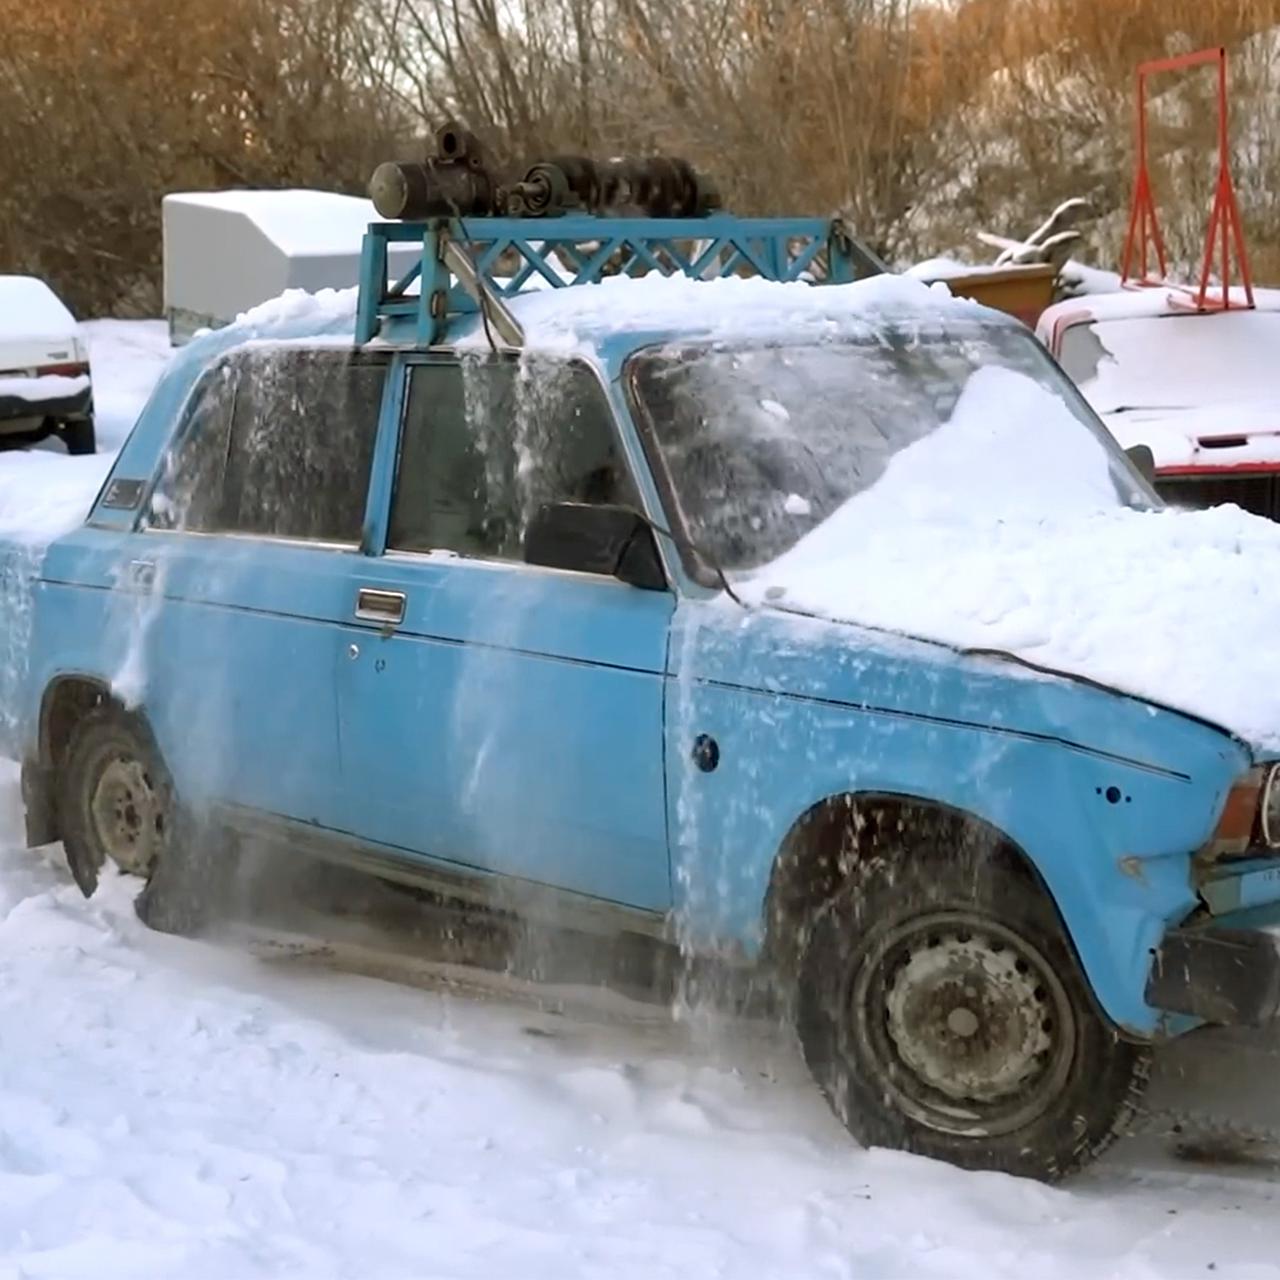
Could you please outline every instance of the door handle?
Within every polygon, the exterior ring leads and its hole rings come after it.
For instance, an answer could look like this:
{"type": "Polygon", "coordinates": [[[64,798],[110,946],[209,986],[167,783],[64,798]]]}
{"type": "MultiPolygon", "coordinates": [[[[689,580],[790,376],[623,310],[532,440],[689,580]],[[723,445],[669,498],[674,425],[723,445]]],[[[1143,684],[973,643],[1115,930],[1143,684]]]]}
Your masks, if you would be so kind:
{"type": "Polygon", "coordinates": [[[397,625],[404,620],[406,596],[403,592],[367,587],[360,587],[357,594],[355,613],[357,619],[372,621],[392,626],[397,625]]]}
{"type": "Polygon", "coordinates": [[[129,575],[133,584],[144,590],[150,590],[155,580],[155,563],[147,560],[134,560],[130,562],[129,575]]]}

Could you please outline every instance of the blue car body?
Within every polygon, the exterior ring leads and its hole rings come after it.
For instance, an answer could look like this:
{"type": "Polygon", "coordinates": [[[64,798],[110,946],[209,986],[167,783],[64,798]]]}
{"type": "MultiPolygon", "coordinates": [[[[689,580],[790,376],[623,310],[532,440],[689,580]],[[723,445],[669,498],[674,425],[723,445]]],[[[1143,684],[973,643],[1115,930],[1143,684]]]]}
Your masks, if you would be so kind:
{"type": "MultiPolygon", "coordinates": [[[[352,313],[338,307],[330,318],[245,323],[196,340],[174,359],[121,452],[84,525],[48,546],[34,583],[32,636],[18,719],[34,804],[49,766],[50,702],[68,680],[100,684],[144,715],[181,794],[215,805],[243,830],[275,830],[323,855],[350,857],[381,873],[472,883],[516,903],[552,892],[558,910],[755,961],[769,944],[768,904],[780,859],[805,818],[840,796],[903,796],[965,815],[1021,851],[1054,901],[1101,1009],[1125,1034],[1145,1040],[1195,1025],[1195,1013],[1162,1005],[1149,989],[1154,959],[1171,934],[1280,920],[1280,879],[1268,849],[1228,863],[1196,859],[1212,843],[1232,787],[1262,763],[1249,746],[1218,727],[1073,677],[1033,670],[1009,660],[772,609],[744,609],[693,573],[668,540],[656,540],[669,589],[647,592],[612,579],[521,564],[387,549],[407,381],[416,366],[478,339],[475,315],[456,318],[444,341],[424,346],[410,315],[385,322],[378,340],[386,371],[358,542],[346,546],[146,527],[146,513],[202,372],[246,343],[351,343],[352,313]],[[394,625],[358,601],[402,599],[394,625]]],[[[661,527],[673,521],[625,387],[631,354],[688,335],[670,329],[603,333],[584,358],[607,395],[623,455],[648,518],[661,527]]]]}

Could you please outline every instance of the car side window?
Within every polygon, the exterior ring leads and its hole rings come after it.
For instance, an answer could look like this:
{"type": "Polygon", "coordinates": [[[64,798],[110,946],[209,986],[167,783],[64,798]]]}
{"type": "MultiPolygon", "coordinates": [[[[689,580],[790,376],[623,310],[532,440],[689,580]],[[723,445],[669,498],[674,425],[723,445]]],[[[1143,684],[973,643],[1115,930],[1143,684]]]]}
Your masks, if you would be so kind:
{"type": "Polygon", "coordinates": [[[298,348],[248,350],[240,358],[220,516],[222,531],[355,544],[360,538],[386,367],[386,363],[354,352],[298,348]]]}
{"type": "Polygon", "coordinates": [[[410,371],[388,539],[390,549],[420,552],[445,550],[476,558],[520,559],[523,532],[531,515],[544,503],[563,501],[639,506],[638,494],[617,443],[611,408],[595,375],[585,365],[538,359],[515,361],[480,359],[413,366],[410,371]]]}
{"type": "Polygon", "coordinates": [[[165,454],[144,521],[152,528],[204,530],[216,525],[222,500],[222,487],[235,394],[236,372],[233,362],[224,358],[203,373],[193,388],[173,446],[165,454]]]}
{"type": "Polygon", "coordinates": [[[166,464],[152,502],[149,522],[155,527],[345,543],[359,542],[387,361],[344,350],[296,348],[254,348],[235,353],[204,374],[194,389],[186,422],[166,464]]]}

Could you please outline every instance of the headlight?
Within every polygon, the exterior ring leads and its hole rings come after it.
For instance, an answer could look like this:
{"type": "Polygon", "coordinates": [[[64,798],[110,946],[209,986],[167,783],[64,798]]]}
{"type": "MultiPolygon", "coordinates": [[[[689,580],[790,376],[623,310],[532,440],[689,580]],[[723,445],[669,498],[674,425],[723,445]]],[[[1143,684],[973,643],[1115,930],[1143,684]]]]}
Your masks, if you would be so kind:
{"type": "Polygon", "coordinates": [[[1269,848],[1280,848],[1280,762],[1268,768],[1263,786],[1260,808],[1261,812],[1261,832],[1263,840],[1269,848]]]}

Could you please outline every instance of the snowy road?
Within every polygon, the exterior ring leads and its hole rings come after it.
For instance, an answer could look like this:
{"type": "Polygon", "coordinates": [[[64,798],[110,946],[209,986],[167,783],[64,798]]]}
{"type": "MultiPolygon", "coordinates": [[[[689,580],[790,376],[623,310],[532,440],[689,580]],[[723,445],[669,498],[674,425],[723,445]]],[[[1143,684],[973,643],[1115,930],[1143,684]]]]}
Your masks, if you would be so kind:
{"type": "MultiPolygon", "coordinates": [[[[1280,1275],[1280,1151],[1234,1146],[1252,1165],[1189,1163],[1171,1154],[1173,1140],[1155,1133],[1131,1138],[1067,1190],[855,1148],[812,1089],[786,1036],[749,1022],[675,1021],[661,1009],[582,989],[541,989],[418,963],[384,968],[399,983],[343,971],[354,951],[254,946],[244,937],[199,944],[145,932],[132,915],[129,882],[115,877],[88,903],[74,889],[57,850],[23,851],[16,769],[0,765],[0,1280],[180,1277],[185,1280],[507,1277],[856,1277],[860,1280],[1248,1277],[1280,1275]]],[[[1165,1055],[1151,1100],[1156,1108],[1200,1107],[1253,1125],[1280,1126],[1280,1038],[1213,1033],[1188,1039],[1165,1055]]],[[[161,357],[156,328],[91,327],[100,409],[117,442],[161,357]]],[[[88,482],[65,455],[38,451],[0,456],[0,525],[44,517],[88,482]]],[[[361,940],[390,956],[402,945],[391,927],[361,940]]]]}
{"type": "MultiPolygon", "coordinates": [[[[129,882],[117,878],[86,904],[58,860],[19,850],[17,784],[10,769],[0,781],[0,1276],[217,1278],[696,1276],[917,1278],[1110,1276],[1131,1278],[1276,1275],[1280,1244],[1275,1173],[1255,1169],[1230,1177],[1175,1164],[1153,1143],[1133,1138],[1069,1191],[992,1175],[970,1175],[904,1155],[854,1149],[812,1089],[785,1038],[748,1023],[674,1023],[660,1009],[582,990],[539,989],[482,977],[461,991],[417,966],[418,986],[353,975],[284,948],[275,959],[232,939],[218,946],[149,934],[132,917],[129,882]]],[[[1272,1047],[1254,1042],[1223,1091],[1276,1070],[1272,1047]]],[[[1169,1103],[1188,1091],[1172,1078],[1157,1089],[1169,1103]]]]}

